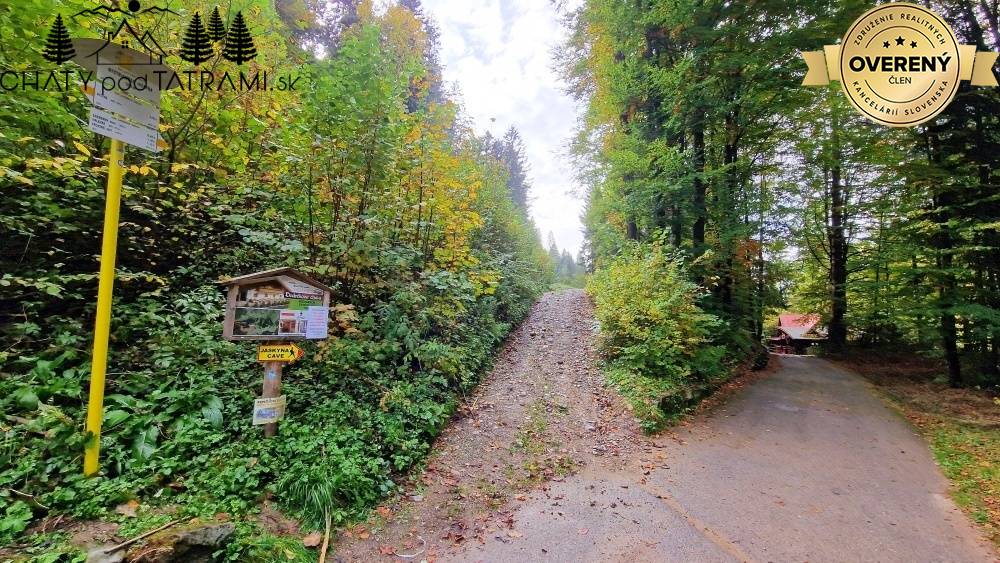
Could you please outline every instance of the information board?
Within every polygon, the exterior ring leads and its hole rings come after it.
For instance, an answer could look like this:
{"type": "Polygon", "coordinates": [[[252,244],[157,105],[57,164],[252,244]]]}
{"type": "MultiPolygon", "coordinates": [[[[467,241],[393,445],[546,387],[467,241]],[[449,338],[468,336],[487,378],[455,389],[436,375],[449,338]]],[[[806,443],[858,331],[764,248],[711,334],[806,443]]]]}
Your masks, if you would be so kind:
{"type": "Polygon", "coordinates": [[[294,284],[279,277],[278,279],[240,287],[237,295],[233,331],[233,336],[277,336],[295,338],[319,339],[327,337],[327,320],[330,308],[323,306],[324,296],[323,291],[294,280],[294,284]]]}

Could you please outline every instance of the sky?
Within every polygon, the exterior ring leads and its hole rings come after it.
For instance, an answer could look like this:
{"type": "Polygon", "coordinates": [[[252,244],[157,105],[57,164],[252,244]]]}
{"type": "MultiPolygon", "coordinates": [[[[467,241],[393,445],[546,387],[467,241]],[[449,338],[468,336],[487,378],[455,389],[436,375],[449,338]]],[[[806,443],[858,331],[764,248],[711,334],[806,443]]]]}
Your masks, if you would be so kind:
{"type": "Polygon", "coordinates": [[[563,85],[554,66],[552,53],[567,33],[554,6],[547,0],[423,0],[424,10],[439,25],[444,81],[457,87],[465,113],[479,135],[488,132],[499,137],[512,125],[518,129],[525,143],[532,184],[530,211],[545,243],[551,230],[559,246],[575,256],[583,241],[581,217],[584,205],[583,199],[571,193],[575,187],[574,175],[565,148],[573,133],[579,109],[575,101],[562,91],[563,85]]]}

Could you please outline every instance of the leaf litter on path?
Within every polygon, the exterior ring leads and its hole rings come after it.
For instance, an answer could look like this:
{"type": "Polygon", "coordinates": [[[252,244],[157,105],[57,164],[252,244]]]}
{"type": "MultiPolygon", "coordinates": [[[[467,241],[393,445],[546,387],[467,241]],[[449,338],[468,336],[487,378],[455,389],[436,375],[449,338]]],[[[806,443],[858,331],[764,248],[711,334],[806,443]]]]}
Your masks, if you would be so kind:
{"type": "MultiPolygon", "coordinates": [[[[394,546],[417,545],[417,537],[438,555],[463,552],[472,537],[481,545],[489,537],[505,543],[524,537],[524,532],[515,528],[517,508],[531,502],[530,491],[545,489],[546,483],[557,482],[592,463],[618,463],[623,453],[642,439],[640,430],[619,398],[607,387],[598,366],[589,298],[580,289],[548,293],[535,304],[529,317],[512,335],[499,353],[494,368],[457,412],[436,442],[422,475],[410,479],[417,484],[377,509],[368,525],[380,545],[347,536],[334,548],[341,560],[372,560],[380,556],[400,557],[394,546]]],[[[581,528],[580,536],[590,532],[581,528]]]]}

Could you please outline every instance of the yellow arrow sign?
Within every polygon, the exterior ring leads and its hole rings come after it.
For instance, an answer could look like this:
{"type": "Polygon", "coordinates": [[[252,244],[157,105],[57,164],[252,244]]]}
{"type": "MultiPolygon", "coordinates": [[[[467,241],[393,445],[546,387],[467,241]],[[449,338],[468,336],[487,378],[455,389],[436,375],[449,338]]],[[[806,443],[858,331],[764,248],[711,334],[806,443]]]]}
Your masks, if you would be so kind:
{"type": "Polygon", "coordinates": [[[258,349],[258,361],[294,362],[304,356],[304,351],[293,344],[283,344],[281,345],[260,345],[258,349]]]}

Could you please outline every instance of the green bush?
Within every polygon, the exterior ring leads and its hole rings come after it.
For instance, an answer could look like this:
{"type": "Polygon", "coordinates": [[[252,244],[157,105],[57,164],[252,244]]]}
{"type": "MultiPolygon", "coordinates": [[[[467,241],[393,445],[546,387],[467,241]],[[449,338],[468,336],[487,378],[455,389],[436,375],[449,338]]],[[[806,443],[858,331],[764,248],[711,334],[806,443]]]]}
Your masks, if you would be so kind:
{"type": "Polygon", "coordinates": [[[702,311],[698,304],[699,288],[686,279],[680,260],[665,254],[660,247],[646,248],[635,246],[597,271],[587,287],[595,302],[597,319],[600,324],[600,348],[608,363],[608,378],[624,395],[647,431],[659,429],[674,415],[700,397],[728,373],[722,361],[726,350],[712,336],[719,331],[721,323],[717,318],[702,311]]]}
{"type": "MultiPolygon", "coordinates": [[[[394,488],[394,480],[423,459],[457,404],[457,396],[476,384],[491,362],[494,350],[538,293],[538,288],[501,291],[512,300],[503,303],[495,296],[477,296],[465,276],[444,272],[393,288],[383,299],[353,316],[351,334],[340,334],[321,344],[305,343],[306,359],[287,368],[283,390],[290,404],[277,438],[265,441],[250,423],[251,407],[263,376],[250,345],[219,340],[223,297],[216,287],[207,286],[163,300],[122,304],[115,310],[119,339],[112,353],[116,367],[108,382],[102,452],[103,478],[83,479],[80,460],[84,440],[78,425],[84,416],[86,375],[89,369],[82,333],[34,356],[11,357],[2,367],[19,375],[0,380],[0,407],[24,423],[0,427],[0,494],[9,498],[8,488],[32,495],[50,512],[67,512],[83,518],[100,517],[117,504],[136,498],[151,504],[176,504],[189,514],[252,513],[266,495],[272,495],[292,513],[319,527],[327,513],[337,523],[357,518],[394,488]],[[329,496],[321,513],[307,495],[322,484],[329,496]],[[518,313],[507,322],[497,318],[499,307],[518,313]]],[[[1,517],[0,544],[10,541],[46,511],[18,501],[1,517]]]]}
{"type": "MultiPolygon", "coordinates": [[[[252,97],[165,95],[162,116],[171,148],[154,155],[129,149],[122,198],[100,477],[85,480],[81,473],[97,272],[103,220],[106,142],[86,131],[87,99],[71,93],[21,92],[0,107],[0,368],[0,544],[22,539],[40,519],[53,515],[121,519],[109,509],[134,498],[156,509],[176,506],[179,516],[229,513],[240,525],[239,542],[227,556],[249,562],[281,543],[280,538],[254,540],[249,516],[269,497],[313,525],[356,518],[379,501],[425,456],[459,400],[488,369],[497,347],[551,279],[550,266],[525,208],[512,200],[511,170],[524,166],[522,157],[502,161],[496,147],[461,124],[456,102],[430,93],[437,73],[424,66],[432,57],[419,19],[400,6],[384,14],[362,12],[326,58],[315,60],[269,2],[254,17],[274,34],[257,46],[261,63],[300,70],[308,87],[252,97]],[[249,416],[263,376],[251,343],[235,344],[221,340],[223,297],[215,280],[279,266],[299,267],[331,287],[335,321],[329,341],[303,344],[307,358],[285,369],[283,390],[290,402],[277,438],[265,441],[249,416]]],[[[1,67],[24,65],[24,56],[43,62],[35,31],[54,17],[41,3],[30,3],[22,10],[0,9],[1,67]]],[[[87,7],[85,0],[65,0],[69,14],[87,7]]],[[[188,15],[200,4],[187,2],[188,15]]]]}

